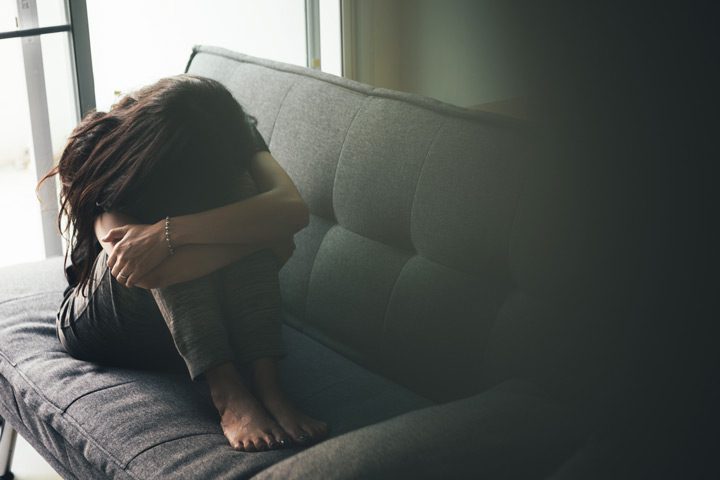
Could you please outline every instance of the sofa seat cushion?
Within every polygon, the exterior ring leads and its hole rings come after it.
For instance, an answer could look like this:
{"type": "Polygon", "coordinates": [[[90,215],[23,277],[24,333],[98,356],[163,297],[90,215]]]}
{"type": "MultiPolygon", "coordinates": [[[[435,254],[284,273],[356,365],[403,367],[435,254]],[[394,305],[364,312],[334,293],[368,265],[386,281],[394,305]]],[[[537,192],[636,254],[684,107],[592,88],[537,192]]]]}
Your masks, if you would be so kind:
{"type": "MultiPolygon", "coordinates": [[[[82,471],[95,471],[94,478],[245,478],[301,450],[297,448],[269,452],[249,453],[232,451],[224,437],[204,382],[193,382],[183,374],[110,368],[74,359],[65,353],[56,337],[55,314],[60,304],[65,283],[62,273],[62,258],[55,258],[40,262],[1,269],[0,304],[0,415],[8,418],[43,456],[60,471],[66,471],[62,466],[82,465],[82,471]]],[[[285,326],[282,330],[289,354],[281,362],[281,380],[291,398],[307,413],[328,422],[332,437],[414,409],[432,405],[430,401],[366,370],[292,328],[285,326]]]]}
{"type": "Polygon", "coordinates": [[[338,480],[352,478],[385,479],[407,478],[420,479],[454,478],[513,479],[541,478],[551,472],[574,451],[584,437],[576,412],[555,401],[529,381],[513,379],[472,397],[412,411],[331,439],[281,462],[256,475],[253,480],[322,478],[338,480]]]}

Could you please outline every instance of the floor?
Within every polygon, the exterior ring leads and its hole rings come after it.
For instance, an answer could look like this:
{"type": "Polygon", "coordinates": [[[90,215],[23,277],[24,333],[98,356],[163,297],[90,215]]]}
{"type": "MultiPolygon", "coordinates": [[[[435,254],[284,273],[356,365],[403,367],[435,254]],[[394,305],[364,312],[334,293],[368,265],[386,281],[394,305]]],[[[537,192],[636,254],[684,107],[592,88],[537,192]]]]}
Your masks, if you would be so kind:
{"type": "MultiPolygon", "coordinates": [[[[35,172],[29,167],[19,168],[7,165],[0,167],[0,217],[3,221],[3,227],[0,231],[0,266],[42,259],[44,255],[39,210],[39,204],[34,192],[35,182],[35,172]],[[6,225],[12,225],[12,229],[5,230],[6,225]]],[[[12,470],[15,474],[17,480],[57,480],[61,478],[39,454],[22,437],[18,436],[15,451],[12,470]]]]}
{"type": "Polygon", "coordinates": [[[15,475],[15,480],[62,480],[62,477],[57,474],[52,468],[33,448],[30,444],[18,435],[12,466],[12,471],[15,475]]]}

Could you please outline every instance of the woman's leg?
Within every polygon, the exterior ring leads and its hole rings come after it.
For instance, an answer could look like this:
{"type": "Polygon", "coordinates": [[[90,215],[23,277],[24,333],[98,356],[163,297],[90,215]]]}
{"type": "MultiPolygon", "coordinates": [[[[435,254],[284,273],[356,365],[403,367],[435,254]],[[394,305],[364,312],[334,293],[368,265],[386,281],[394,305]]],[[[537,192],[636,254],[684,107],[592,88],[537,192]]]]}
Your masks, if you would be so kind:
{"type": "Polygon", "coordinates": [[[107,255],[103,250],[95,260],[93,274],[85,296],[79,291],[74,291],[64,299],[58,315],[58,337],[67,351],[76,358],[114,366],[144,368],[169,367],[177,371],[187,370],[194,379],[204,374],[208,381],[215,405],[221,414],[223,429],[233,447],[248,451],[276,448],[290,442],[288,436],[254,397],[239,376],[224,376],[217,372],[225,372],[235,358],[228,342],[217,292],[217,280],[209,276],[150,292],[136,287],[128,288],[116,282],[107,266],[107,255]]]}
{"type": "MultiPolygon", "coordinates": [[[[178,325],[166,311],[178,310],[177,302],[181,302],[190,311],[203,308],[192,301],[185,303],[186,296],[176,290],[182,286],[175,285],[153,293],[162,311],[178,348],[191,363],[199,365],[198,372],[204,368],[214,402],[222,417],[223,430],[233,447],[251,451],[281,446],[288,438],[286,433],[275,423],[245,385],[234,363],[218,363],[212,348],[219,340],[217,325],[228,326],[234,322],[223,322],[214,315],[213,320],[204,326],[200,324],[178,325]],[[178,331],[178,327],[182,327],[187,336],[178,331]]],[[[163,175],[145,185],[143,191],[136,194],[134,204],[126,211],[145,222],[153,222],[164,216],[198,212],[248,198],[258,193],[250,176],[247,172],[237,177],[204,171],[202,163],[189,167],[190,173],[180,169],[169,183],[163,175]]],[[[224,331],[240,356],[240,362],[246,362],[260,354],[284,355],[279,328],[279,316],[273,322],[263,323],[260,329],[224,331]]],[[[279,285],[273,285],[273,301],[279,308],[279,285]]],[[[192,293],[199,301],[206,295],[192,293]]],[[[275,283],[277,280],[277,267],[275,263],[275,283]]],[[[213,290],[207,286],[200,291],[213,290]]],[[[218,271],[207,277],[215,277],[218,271]]],[[[223,346],[223,356],[227,356],[223,346]]]]}
{"type": "Polygon", "coordinates": [[[226,326],[233,351],[239,365],[246,366],[258,358],[267,357],[283,358],[287,354],[281,335],[281,301],[278,277],[278,263],[273,251],[266,249],[254,253],[217,271],[220,286],[221,302],[226,311],[226,326]]]}
{"type": "Polygon", "coordinates": [[[103,249],[95,259],[92,276],[86,290],[82,292],[77,288],[64,301],[58,316],[58,335],[67,351],[77,358],[110,365],[146,368],[184,364],[193,381],[209,368],[234,360],[234,355],[227,338],[216,282],[208,276],[160,289],[147,290],[135,287],[129,289],[116,281],[107,265],[107,254],[103,249]]]}
{"type": "MultiPolygon", "coordinates": [[[[182,357],[193,381],[211,367],[235,360],[229,340],[218,295],[219,282],[214,273],[206,276],[159,289],[144,290],[140,289],[128,289],[114,281],[108,270],[106,279],[121,293],[139,290],[150,296],[159,311],[179,353],[182,357]]],[[[199,158],[197,164],[159,165],[126,201],[115,207],[144,223],[152,223],[168,215],[180,215],[211,209],[256,193],[251,177],[246,173],[239,179],[232,180],[231,175],[222,176],[215,173],[215,169],[208,169],[199,158]],[[206,187],[215,179],[215,188],[206,187]]],[[[133,296],[126,293],[129,305],[133,304],[133,296]]]]}
{"type": "Polygon", "coordinates": [[[186,363],[193,379],[203,376],[208,382],[213,402],[221,417],[221,424],[224,433],[232,447],[247,451],[259,451],[281,447],[290,444],[290,438],[277,422],[271,418],[246,385],[234,366],[235,356],[226,327],[226,311],[221,308],[218,294],[223,280],[215,272],[207,276],[158,289],[151,290],[179,351],[186,363]]]}
{"type": "Polygon", "coordinates": [[[252,390],[255,395],[296,443],[305,444],[321,439],[327,435],[327,425],[323,422],[312,418],[297,410],[284,393],[279,382],[277,361],[287,354],[281,338],[281,300],[278,276],[279,266],[277,258],[270,249],[257,252],[223,268],[217,272],[221,282],[222,303],[227,312],[226,323],[230,340],[238,362],[250,373],[252,390]]]}
{"type": "Polygon", "coordinates": [[[216,283],[211,276],[204,276],[196,279],[160,288],[150,290],[174,341],[177,350],[184,360],[191,378],[195,380],[212,367],[232,361],[234,357],[228,338],[223,319],[224,312],[222,311],[216,283]]]}
{"type": "Polygon", "coordinates": [[[115,281],[107,265],[107,254],[102,250],[94,261],[92,274],[86,289],[82,291],[77,287],[69,292],[63,301],[57,317],[57,335],[67,352],[76,358],[108,365],[135,368],[169,368],[176,371],[186,371],[186,366],[176,349],[163,317],[151,293],[139,288],[127,288],[115,281]]]}

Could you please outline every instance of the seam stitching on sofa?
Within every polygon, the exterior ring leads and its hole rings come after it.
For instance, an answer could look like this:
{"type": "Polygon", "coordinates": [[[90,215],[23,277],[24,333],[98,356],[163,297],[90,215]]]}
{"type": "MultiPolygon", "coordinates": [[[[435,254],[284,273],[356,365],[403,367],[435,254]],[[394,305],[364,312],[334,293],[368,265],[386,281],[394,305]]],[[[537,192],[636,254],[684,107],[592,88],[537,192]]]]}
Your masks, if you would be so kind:
{"type": "Polygon", "coordinates": [[[279,106],[278,111],[274,120],[268,140],[268,148],[272,140],[275,128],[277,121],[281,114],[284,103],[290,92],[299,82],[299,80],[295,80],[289,87],[285,93],[281,101],[279,106]]]}
{"type": "Polygon", "coordinates": [[[68,420],[68,424],[80,432],[84,438],[96,448],[106,455],[114,463],[120,468],[124,470],[121,462],[94,439],[72,416],[63,413],[61,408],[48,398],[44,394],[20,369],[14,367],[13,370],[18,374],[40,399],[44,401],[49,405],[54,408],[60,413],[60,418],[68,420]]]}
{"type": "Polygon", "coordinates": [[[411,255],[404,263],[399,271],[391,289],[389,294],[387,303],[384,311],[381,331],[381,335],[380,342],[381,340],[380,350],[381,358],[385,358],[384,356],[385,354],[384,349],[385,343],[384,341],[387,328],[387,318],[390,305],[400,278],[403,272],[406,267],[410,262],[417,254],[415,255],[411,255]]]}
{"type": "Polygon", "coordinates": [[[39,396],[53,407],[60,411],[61,410],[59,406],[45,396],[36,386],[33,382],[29,380],[26,376],[17,366],[12,364],[13,363],[8,362],[11,370],[22,378],[39,396]]]}
{"type": "Polygon", "coordinates": [[[2,301],[0,301],[0,306],[13,303],[13,302],[34,297],[39,296],[45,295],[53,293],[60,293],[56,290],[51,290],[53,291],[48,291],[31,294],[23,295],[25,296],[16,297],[2,301]]]}
{"type": "Polygon", "coordinates": [[[335,188],[340,164],[349,134],[352,127],[361,110],[363,110],[369,102],[372,97],[373,96],[367,95],[357,109],[349,123],[339,151],[334,174],[330,197],[331,199],[331,209],[335,221],[339,226],[339,221],[337,217],[335,206],[335,188]]]}
{"type": "Polygon", "coordinates": [[[86,392],[80,395],[74,399],[67,405],[62,409],[62,413],[66,413],[69,408],[75,403],[79,400],[89,395],[113,388],[128,384],[135,383],[135,380],[130,380],[132,381],[122,382],[118,384],[105,386],[97,389],[86,392]]]}
{"type": "MultiPolygon", "coordinates": [[[[82,457],[89,466],[95,470],[98,470],[96,466],[90,463],[74,445],[66,443],[65,448],[70,448],[82,457]]],[[[45,452],[54,459],[55,459],[60,466],[65,465],[48,449],[44,449],[45,452]]],[[[49,428],[53,429],[59,435],[64,438],[64,436],[59,432],[51,425],[45,422],[42,423],[49,428]]],[[[0,406],[4,407],[6,411],[11,411],[8,407],[4,402],[0,401],[0,406]]],[[[18,430],[17,425],[10,425],[16,430],[18,430]]],[[[71,472],[66,468],[66,473],[75,473],[71,472]]],[[[78,479],[74,474],[71,478],[78,479]]],[[[31,444],[31,445],[36,451],[37,449],[35,446],[31,444]]],[[[31,442],[27,439],[24,440],[29,443],[31,442]]],[[[38,454],[43,455],[38,452],[38,454]]],[[[29,436],[32,438],[32,435],[29,436]]]]}
{"type": "Polygon", "coordinates": [[[1,350],[0,351],[0,358],[5,360],[5,362],[9,364],[11,367],[15,367],[15,366],[8,356],[1,350]]]}
{"type": "Polygon", "coordinates": [[[331,201],[331,211],[334,222],[328,229],[323,236],[313,257],[308,277],[307,288],[303,305],[303,316],[306,318],[302,321],[307,321],[307,311],[308,301],[313,274],[314,273],[318,255],[322,248],[322,246],[331,230],[336,227],[341,227],[337,218],[335,210],[334,199],[335,186],[341,158],[351,128],[360,112],[366,105],[372,96],[366,95],[354,114],[348,125],[345,135],[338,154],[338,159],[336,163],[330,197],[331,201]]]}
{"type": "Polygon", "coordinates": [[[124,467],[125,471],[128,471],[127,466],[134,460],[141,455],[161,445],[175,441],[198,436],[207,435],[222,435],[221,433],[213,432],[199,432],[165,440],[144,449],[139,452],[127,461],[124,467]]]}
{"type": "MultiPolygon", "coordinates": [[[[321,240],[318,246],[317,251],[314,256],[308,277],[308,282],[306,296],[305,294],[303,313],[305,318],[302,322],[307,322],[307,309],[308,301],[310,294],[310,287],[312,283],[313,274],[314,274],[318,255],[322,248],[322,245],[326,240],[331,231],[335,228],[341,226],[337,223],[335,223],[326,231],[321,240]]],[[[307,325],[302,325],[305,327],[307,325]]]]}
{"type": "Polygon", "coordinates": [[[445,119],[438,127],[429,145],[424,159],[420,168],[416,182],[416,185],[413,194],[410,207],[409,222],[409,233],[410,242],[414,250],[419,253],[417,247],[414,242],[412,232],[412,223],[413,213],[415,209],[415,204],[420,182],[432,149],[439,138],[440,132],[444,129],[449,120],[445,119]]]}

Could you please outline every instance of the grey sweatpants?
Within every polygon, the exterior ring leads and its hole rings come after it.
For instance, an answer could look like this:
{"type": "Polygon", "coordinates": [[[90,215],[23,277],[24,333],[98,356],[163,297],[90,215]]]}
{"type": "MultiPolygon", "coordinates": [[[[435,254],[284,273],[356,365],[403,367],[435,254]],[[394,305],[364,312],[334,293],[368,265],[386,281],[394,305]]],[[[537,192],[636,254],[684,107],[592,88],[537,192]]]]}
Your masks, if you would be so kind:
{"type": "Polygon", "coordinates": [[[66,296],[58,313],[57,322],[58,337],[66,350],[74,357],[103,364],[139,368],[186,368],[192,378],[196,379],[210,367],[230,361],[241,367],[258,358],[270,356],[281,357],[286,355],[281,336],[280,299],[277,281],[278,261],[270,250],[262,250],[206,276],[158,289],[147,290],[137,287],[127,288],[113,278],[107,264],[107,255],[103,250],[96,259],[93,274],[85,296],[77,288],[66,296]]]}
{"type": "MultiPolygon", "coordinates": [[[[272,251],[266,248],[203,277],[162,288],[147,290],[137,287],[128,288],[116,281],[107,265],[107,254],[102,250],[94,260],[92,276],[86,289],[75,288],[67,292],[57,315],[57,335],[66,350],[76,358],[111,365],[141,368],[186,368],[192,379],[196,379],[211,367],[231,360],[241,367],[258,358],[270,356],[284,357],[286,353],[281,337],[280,294],[278,279],[279,263],[272,251]]],[[[240,187],[239,198],[246,198],[256,193],[250,180],[240,187]]]]}

